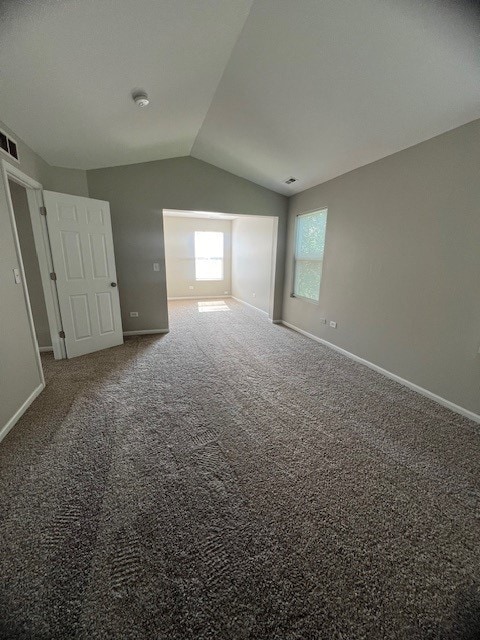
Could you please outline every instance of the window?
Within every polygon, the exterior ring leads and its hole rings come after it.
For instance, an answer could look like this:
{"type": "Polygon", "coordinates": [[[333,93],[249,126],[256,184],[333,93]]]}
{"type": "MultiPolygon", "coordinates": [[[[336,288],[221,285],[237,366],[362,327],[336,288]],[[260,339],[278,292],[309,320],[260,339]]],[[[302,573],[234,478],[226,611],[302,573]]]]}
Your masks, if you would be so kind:
{"type": "Polygon", "coordinates": [[[224,238],[223,232],[209,232],[197,231],[195,234],[195,274],[196,280],[223,280],[224,238]]]}
{"type": "Polygon", "coordinates": [[[18,161],[18,152],[17,143],[10,138],[2,131],[0,131],[0,149],[12,158],[18,161]]]}
{"type": "Polygon", "coordinates": [[[314,301],[318,301],[320,292],[324,253],[327,216],[327,208],[319,211],[297,216],[296,233],[293,295],[314,301]]]}

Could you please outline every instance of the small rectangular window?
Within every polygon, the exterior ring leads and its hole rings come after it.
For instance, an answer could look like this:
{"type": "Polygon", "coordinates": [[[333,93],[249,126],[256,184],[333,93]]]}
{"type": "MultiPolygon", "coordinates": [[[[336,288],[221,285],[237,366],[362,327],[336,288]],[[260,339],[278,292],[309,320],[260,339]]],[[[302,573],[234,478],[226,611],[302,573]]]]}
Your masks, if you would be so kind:
{"type": "Polygon", "coordinates": [[[18,155],[17,146],[15,142],[10,139],[8,139],[9,151],[10,154],[13,158],[18,159],[18,155]]]}
{"type": "Polygon", "coordinates": [[[9,156],[19,162],[18,150],[17,143],[6,135],[3,131],[0,131],[0,150],[4,152],[9,156]]]}
{"type": "Polygon", "coordinates": [[[6,135],[2,132],[0,130],[0,148],[7,152],[8,154],[8,139],[6,135]]]}
{"type": "Polygon", "coordinates": [[[195,274],[196,280],[223,280],[224,266],[224,236],[223,232],[209,232],[197,231],[195,234],[195,274]]]}
{"type": "Polygon", "coordinates": [[[296,233],[294,263],[294,276],[293,295],[313,301],[319,301],[320,288],[323,266],[327,217],[327,208],[315,212],[299,215],[296,222],[296,233]]]}

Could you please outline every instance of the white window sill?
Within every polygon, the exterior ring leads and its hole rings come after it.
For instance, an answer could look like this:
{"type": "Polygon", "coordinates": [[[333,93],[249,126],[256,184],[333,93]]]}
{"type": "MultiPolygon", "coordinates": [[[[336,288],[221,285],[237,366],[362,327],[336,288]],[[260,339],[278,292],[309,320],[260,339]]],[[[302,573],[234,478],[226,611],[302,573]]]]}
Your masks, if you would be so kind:
{"type": "Polygon", "coordinates": [[[300,296],[291,293],[290,296],[292,298],[302,301],[312,304],[317,305],[319,305],[319,300],[315,300],[300,296]]]}

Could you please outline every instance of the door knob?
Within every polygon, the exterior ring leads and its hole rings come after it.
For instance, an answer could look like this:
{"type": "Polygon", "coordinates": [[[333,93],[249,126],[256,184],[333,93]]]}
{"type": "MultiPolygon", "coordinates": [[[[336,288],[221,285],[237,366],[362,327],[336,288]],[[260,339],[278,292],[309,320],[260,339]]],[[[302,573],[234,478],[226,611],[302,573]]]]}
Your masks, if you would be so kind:
{"type": "Polygon", "coordinates": [[[111,287],[117,287],[117,283],[115,282],[111,282],[111,287]]]}

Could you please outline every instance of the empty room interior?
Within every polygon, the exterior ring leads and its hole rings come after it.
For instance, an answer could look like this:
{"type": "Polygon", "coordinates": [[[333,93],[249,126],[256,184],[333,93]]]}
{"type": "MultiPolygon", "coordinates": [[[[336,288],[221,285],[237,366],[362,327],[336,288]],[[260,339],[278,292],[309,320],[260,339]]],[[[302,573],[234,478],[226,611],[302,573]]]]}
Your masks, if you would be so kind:
{"type": "Polygon", "coordinates": [[[272,319],[273,315],[274,276],[276,255],[274,249],[276,245],[278,218],[271,216],[238,216],[222,213],[163,210],[167,297],[173,320],[176,316],[175,309],[183,306],[192,307],[191,302],[181,303],[176,301],[196,300],[196,306],[199,313],[231,310],[225,298],[233,298],[263,313],[272,319]]]}
{"type": "Polygon", "coordinates": [[[463,0],[99,0],[21,0],[0,5],[0,639],[14,640],[474,640],[480,632],[480,4],[463,0]]]}

